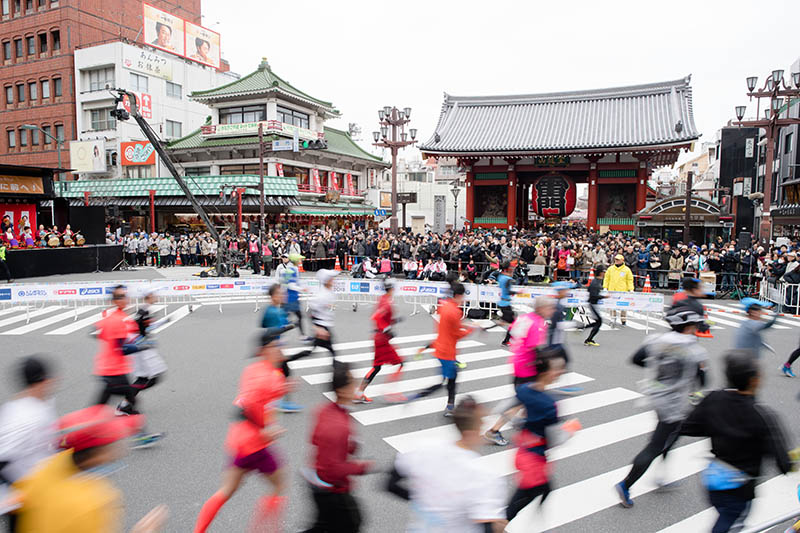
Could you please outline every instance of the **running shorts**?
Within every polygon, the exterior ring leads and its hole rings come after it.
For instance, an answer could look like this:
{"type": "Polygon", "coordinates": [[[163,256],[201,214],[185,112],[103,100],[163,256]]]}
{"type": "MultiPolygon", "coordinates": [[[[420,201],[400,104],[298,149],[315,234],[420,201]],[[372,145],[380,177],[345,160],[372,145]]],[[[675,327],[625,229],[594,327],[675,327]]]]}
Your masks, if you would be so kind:
{"type": "Polygon", "coordinates": [[[515,318],[513,310],[511,306],[498,306],[498,310],[500,313],[502,321],[509,324],[513,323],[515,318]]]}
{"type": "Polygon", "coordinates": [[[536,376],[532,376],[524,377],[514,376],[513,381],[513,385],[515,390],[521,385],[533,382],[536,380],[536,376]]]}
{"type": "Polygon", "coordinates": [[[233,465],[244,470],[255,470],[267,475],[274,473],[278,468],[278,461],[272,450],[268,447],[242,457],[236,457],[232,462],[233,465]]]}
{"type": "Polygon", "coordinates": [[[457,368],[455,360],[450,360],[438,359],[441,365],[441,369],[442,377],[449,379],[455,379],[457,374],[457,368]]]}

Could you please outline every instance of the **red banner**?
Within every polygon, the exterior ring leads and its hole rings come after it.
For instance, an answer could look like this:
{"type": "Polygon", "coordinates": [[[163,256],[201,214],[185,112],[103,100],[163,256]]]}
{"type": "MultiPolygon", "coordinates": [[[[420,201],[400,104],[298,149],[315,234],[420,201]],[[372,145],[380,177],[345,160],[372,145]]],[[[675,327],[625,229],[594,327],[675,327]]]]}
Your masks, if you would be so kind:
{"type": "Polygon", "coordinates": [[[354,189],[353,185],[352,174],[347,172],[346,177],[345,193],[350,195],[354,194],[354,189]]]}
{"type": "Polygon", "coordinates": [[[155,150],[149,141],[134,141],[132,142],[121,142],[121,163],[124,166],[139,165],[151,165],[155,164],[155,150]]]}
{"type": "Polygon", "coordinates": [[[318,169],[312,169],[312,191],[317,193],[321,192],[320,178],[318,169]]]}
{"type": "MultiPolygon", "coordinates": [[[[152,98],[150,94],[136,92],[137,99],[140,115],[146,119],[152,119],[152,98]]],[[[130,103],[127,95],[125,95],[122,102],[124,109],[130,113],[130,103]]]]}
{"type": "Polygon", "coordinates": [[[330,187],[337,191],[340,191],[339,179],[339,175],[335,172],[331,172],[329,173],[330,179],[330,187]]]}
{"type": "Polygon", "coordinates": [[[284,176],[283,165],[282,163],[277,163],[276,166],[277,174],[279,177],[283,177],[284,176]]]}

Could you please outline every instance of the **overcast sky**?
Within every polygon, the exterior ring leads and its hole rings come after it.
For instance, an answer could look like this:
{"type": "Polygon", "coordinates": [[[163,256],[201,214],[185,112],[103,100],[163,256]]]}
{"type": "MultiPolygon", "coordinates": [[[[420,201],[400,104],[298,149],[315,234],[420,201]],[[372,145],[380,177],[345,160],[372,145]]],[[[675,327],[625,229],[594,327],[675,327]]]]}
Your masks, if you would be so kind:
{"type": "Polygon", "coordinates": [[[266,56],[274,72],[312,96],[335,103],[343,117],[329,124],[346,129],[349,121],[361,125],[365,147],[372,141],[371,132],[377,128],[377,109],[385,105],[412,106],[412,124],[425,142],[435,129],[444,92],[457,95],[521,94],[599,88],[662,81],[692,75],[695,121],[705,140],[713,140],[716,131],[734,116],[734,106],[747,103],[745,77],[759,75],[759,84],[773,68],[783,68],[788,79],[790,64],[800,56],[797,26],[800,21],[800,0],[668,0],[604,0],[540,1],[407,0],[403,2],[351,0],[305,1],[203,0],[203,25],[220,32],[222,52],[234,71],[243,75],[253,71],[266,56]]]}

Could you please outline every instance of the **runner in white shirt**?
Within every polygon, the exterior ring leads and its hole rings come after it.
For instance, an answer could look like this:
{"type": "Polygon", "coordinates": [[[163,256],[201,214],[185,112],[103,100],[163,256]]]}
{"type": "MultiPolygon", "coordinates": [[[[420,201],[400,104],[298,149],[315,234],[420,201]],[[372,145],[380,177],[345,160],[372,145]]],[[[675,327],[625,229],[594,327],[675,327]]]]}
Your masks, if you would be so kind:
{"type": "Polygon", "coordinates": [[[314,296],[309,303],[311,317],[314,328],[313,343],[308,349],[298,354],[295,358],[305,357],[311,354],[316,347],[321,347],[327,349],[335,360],[336,356],[332,345],[333,341],[334,309],[336,298],[333,289],[333,280],[339,272],[334,270],[322,269],[317,272],[316,276],[320,284],[314,296]]]}
{"type": "Polygon", "coordinates": [[[476,460],[481,456],[477,451],[482,445],[481,423],[485,410],[468,396],[460,400],[453,413],[453,420],[461,435],[459,441],[433,444],[398,456],[389,483],[389,490],[399,496],[410,500],[412,513],[407,530],[410,533],[500,533],[505,526],[505,487],[502,479],[482,468],[476,460]]]}

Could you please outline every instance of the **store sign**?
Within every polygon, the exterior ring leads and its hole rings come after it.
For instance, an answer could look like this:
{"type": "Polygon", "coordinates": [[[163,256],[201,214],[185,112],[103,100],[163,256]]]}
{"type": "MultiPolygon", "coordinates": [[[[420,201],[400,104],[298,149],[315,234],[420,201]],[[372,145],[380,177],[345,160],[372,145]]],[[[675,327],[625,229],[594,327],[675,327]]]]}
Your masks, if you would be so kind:
{"type": "Polygon", "coordinates": [[[576,186],[572,179],[563,175],[552,173],[539,178],[533,183],[531,204],[535,213],[542,217],[565,218],[574,211],[576,203],[576,186]]]}
{"type": "Polygon", "coordinates": [[[277,175],[280,177],[284,177],[283,163],[277,163],[276,166],[277,175]]]}
{"type": "Polygon", "coordinates": [[[534,165],[540,167],[568,166],[570,163],[570,156],[535,156],[534,159],[534,165]]]}
{"type": "Polygon", "coordinates": [[[435,233],[442,234],[446,231],[446,195],[434,195],[434,205],[433,230],[435,233]]]}
{"type": "Polygon", "coordinates": [[[234,124],[222,124],[201,126],[201,136],[205,138],[228,137],[254,135],[258,134],[259,125],[262,125],[264,129],[264,134],[274,134],[291,137],[297,132],[299,139],[305,139],[312,140],[324,138],[324,134],[320,132],[316,132],[309,129],[303,128],[273,120],[266,121],[234,124]]]}
{"type": "Polygon", "coordinates": [[[42,178],[38,177],[19,176],[7,175],[0,175],[0,193],[23,194],[44,194],[42,178]]]}
{"type": "MultiPolygon", "coordinates": [[[[135,93],[139,114],[145,119],[152,119],[152,98],[150,94],[146,93],[135,93]]],[[[131,112],[130,101],[128,95],[123,95],[122,105],[126,111],[131,112]]]]}
{"type": "Polygon", "coordinates": [[[403,193],[397,193],[397,202],[400,204],[417,203],[417,192],[405,192],[403,193]]]}
{"type": "Polygon", "coordinates": [[[172,62],[166,58],[156,53],[147,51],[143,49],[125,45],[123,48],[123,66],[128,69],[154,76],[164,79],[168,81],[172,81],[172,62]]]}
{"type": "Polygon", "coordinates": [[[155,149],[149,141],[136,141],[132,142],[121,142],[121,163],[123,166],[146,165],[151,165],[155,164],[155,149]]]}
{"type": "Polygon", "coordinates": [[[321,192],[321,186],[320,182],[319,169],[312,169],[311,173],[312,183],[312,190],[317,193],[321,192]]]}
{"type": "Polygon", "coordinates": [[[746,158],[750,158],[754,157],[755,139],[753,138],[747,138],[745,144],[745,156],[746,158]]]}
{"type": "Polygon", "coordinates": [[[106,172],[107,168],[105,155],[104,140],[91,140],[89,141],[70,141],[69,149],[70,151],[70,165],[74,171],[85,173],[101,172],[106,172]]]}
{"type": "Polygon", "coordinates": [[[386,192],[382,191],[381,193],[380,191],[380,200],[379,204],[381,208],[389,208],[392,206],[391,197],[391,192],[386,192]]]}

